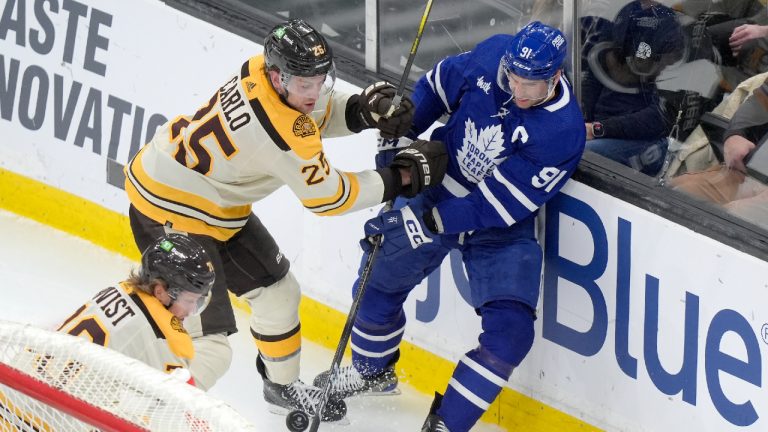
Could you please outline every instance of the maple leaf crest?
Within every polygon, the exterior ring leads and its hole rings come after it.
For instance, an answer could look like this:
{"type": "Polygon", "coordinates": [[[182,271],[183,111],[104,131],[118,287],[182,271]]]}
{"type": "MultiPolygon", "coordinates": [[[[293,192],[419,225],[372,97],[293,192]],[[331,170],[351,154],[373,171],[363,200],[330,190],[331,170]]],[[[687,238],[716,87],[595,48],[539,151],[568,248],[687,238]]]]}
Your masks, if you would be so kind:
{"type": "Polygon", "coordinates": [[[478,183],[493,172],[497,164],[501,162],[496,160],[503,149],[504,139],[501,125],[497,124],[485,127],[478,132],[475,123],[470,119],[465,120],[465,132],[462,147],[458,150],[457,161],[463,175],[470,181],[474,183],[478,183]]]}

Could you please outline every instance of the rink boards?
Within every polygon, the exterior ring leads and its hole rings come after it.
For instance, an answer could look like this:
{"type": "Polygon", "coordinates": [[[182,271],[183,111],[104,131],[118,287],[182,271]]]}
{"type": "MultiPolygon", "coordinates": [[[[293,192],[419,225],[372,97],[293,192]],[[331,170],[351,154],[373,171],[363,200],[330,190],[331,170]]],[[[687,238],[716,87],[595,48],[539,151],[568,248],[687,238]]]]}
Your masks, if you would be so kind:
{"type": "MultiPolygon", "coordinates": [[[[549,431],[602,429],[632,431],[657,430],[768,430],[768,401],[762,377],[768,352],[768,264],[572,180],[539,217],[546,261],[536,324],[537,338],[533,349],[484,419],[510,429],[549,431]]],[[[136,259],[137,255],[125,216],[128,204],[121,186],[120,169],[160,124],[170,117],[194,112],[248,57],[261,51],[261,46],[187,16],[156,1],[71,1],[9,0],[0,18],[0,206],[79,236],[136,259]]],[[[347,308],[361,253],[357,244],[363,222],[376,212],[375,208],[336,218],[322,218],[302,210],[297,199],[284,188],[253,207],[280,244],[303,288],[302,319],[304,336],[334,347],[347,308]]],[[[407,303],[408,322],[402,365],[405,380],[423,392],[443,391],[454,361],[477,344],[479,321],[466,301],[468,287],[459,256],[452,256],[416,290],[407,303]]],[[[371,167],[375,150],[373,135],[369,133],[325,141],[328,158],[336,167],[353,171],[371,167]]],[[[339,80],[336,87],[349,93],[360,90],[339,80]]]]}

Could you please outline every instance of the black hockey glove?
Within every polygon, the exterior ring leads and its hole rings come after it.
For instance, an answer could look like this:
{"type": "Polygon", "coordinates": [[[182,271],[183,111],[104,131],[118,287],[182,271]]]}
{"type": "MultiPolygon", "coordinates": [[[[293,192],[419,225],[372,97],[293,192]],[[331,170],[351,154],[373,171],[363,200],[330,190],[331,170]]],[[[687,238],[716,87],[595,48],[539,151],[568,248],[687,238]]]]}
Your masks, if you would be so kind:
{"type": "Polygon", "coordinates": [[[379,128],[382,137],[391,139],[403,136],[410,130],[413,120],[414,106],[409,97],[403,95],[399,107],[390,116],[386,117],[396,92],[395,87],[388,83],[381,81],[369,86],[359,95],[352,96],[348,99],[345,114],[347,126],[352,132],[358,132],[368,128],[379,128]]]}
{"type": "Polygon", "coordinates": [[[436,185],[441,183],[447,170],[448,156],[444,144],[440,141],[434,141],[416,140],[408,148],[397,153],[390,167],[395,168],[406,168],[410,170],[411,176],[411,185],[403,187],[402,195],[411,199],[427,187],[436,185]]]}

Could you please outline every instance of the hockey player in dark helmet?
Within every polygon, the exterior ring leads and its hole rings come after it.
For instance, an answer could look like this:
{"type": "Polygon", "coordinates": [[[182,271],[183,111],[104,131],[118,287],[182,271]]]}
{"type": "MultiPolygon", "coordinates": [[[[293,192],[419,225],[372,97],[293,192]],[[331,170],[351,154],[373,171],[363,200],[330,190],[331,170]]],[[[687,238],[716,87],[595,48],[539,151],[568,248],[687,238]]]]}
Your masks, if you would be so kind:
{"type": "Polygon", "coordinates": [[[185,320],[200,314],[208,303],[215,276],[211,259],[199,243],[188,237],[177,234],[168,234],[156,239],[142,254],[140,270],[132,271],[126,280],[115,286],[100,291],[66,320],[60,327],[58,331],[88,338],[93,342],[142,361],[155,368],[167,372],[194,385],[194,375],[189,372],[189,366],[196,353],[192,340],[184,326],[185,320]]]}
{"type": "MultiPolygon", "coordinates": [[[[210,255],[216,275],[209,305],[202,314],[188,317],[183,323],[195,342],[195,360],[189,365],[199,387],[207,389],[226,373],[233,357],[227,336],[238,331],[229,292],[247,302],[251,310],[249,330],[259,350],[254,363],[263,379],[264,397],[271,412],[284,413],[297,409],[313,415],[322,390],[299,380],[302,338],[299,312],[301,289],[290,268],[290,262],[251,206],[286,185],[307,211],[319,216],[335,216],[369,208],[404,194],[414,195],[427,187],[440,184],[447,160],[443,143],[419,140],[384,168],[349,171],[336,168],[323,149],[325,138],[351,135],[373,127],[384,136],[401,137],[411,128],[413,104],[406,95],[391,116],[387,116],[396,92],[393,85],[379,81],[356,94],[347,94],[335,87],[332,49],[320,33],[302,20],[289,20],[274,27],[264,41],[264,51],[249,58],[201,104],[190,108],[191,115],[178,115],[159,128],[151,141],[127,165],[125,189],[131,204],[129,215],[133,236],[140,251],[149,247],[165,232],[180,232],[199,242],[210,255]]],[[[335,400],[326,405],[322,418],[327,421],[343,420],[346,410],[343,400],[335,400]]]]}
{"type": "Polygon", "coordinates": [[[274,88],[283,97],[287,104],[306,114],[314,110],[315,105],[320,97],[329,95],[335,83],[335,69],[331,47],[327,43],[324,37],[302,20],[293,20],[276,27],[269,33],[264,42],[264,55],[267,73],[274,88]]]}
{"type": "Polygon", "coordinates": [[[142,288],[146,287],[150,289],[148,293],[153,295],[161,301],[169,311],[182,320],[188,316],[201,313],[207,305],[210,299],[210,291],[214,283],[215,275],[212,262],[206,251],[195,241],[186,236],[178,234],[170,234],[160,238],[142,254],[142,264],[139,276],[142,282],[138,286],[142,288]]]}

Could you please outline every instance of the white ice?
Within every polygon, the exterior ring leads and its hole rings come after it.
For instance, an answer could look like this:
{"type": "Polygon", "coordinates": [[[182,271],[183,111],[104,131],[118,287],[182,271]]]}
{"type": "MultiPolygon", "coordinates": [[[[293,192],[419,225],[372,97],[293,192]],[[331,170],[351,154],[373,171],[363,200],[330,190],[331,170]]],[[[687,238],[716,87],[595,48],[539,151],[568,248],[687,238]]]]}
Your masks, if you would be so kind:
{"type": "MultiPolygon", "coordinates": [[[[54,328],[95,293],[124,279],[135,263],[89,242],[28,219],[0,210],[0,319],[32,324],[45,328],[54,328]]],[[[263,431],[286,431],[284,417],[269,413],[262,397],[262,385],[254,365],[256,349],[249,335],[247,316],[238,311],[238,333],[229,337],[234,353],[232,365],[228,372],[210,391],[212,395],[225,401],[263,431]]],[[[321,425],[320,431],[359,432],[391,432],[419,431],[431,403],[430,397],[401,384],[402,395],[392,396],[361,397],[348,400],[348,413],[349,425],[321,425]]],[[[329,366],[333,353],[329,350],[305,340],[302,346],[302,380],[310,383],[314,376],[329,366]]],[[[473,428],[474,432],[502,430],[495,426],[481,424],[473,428]]]]}

